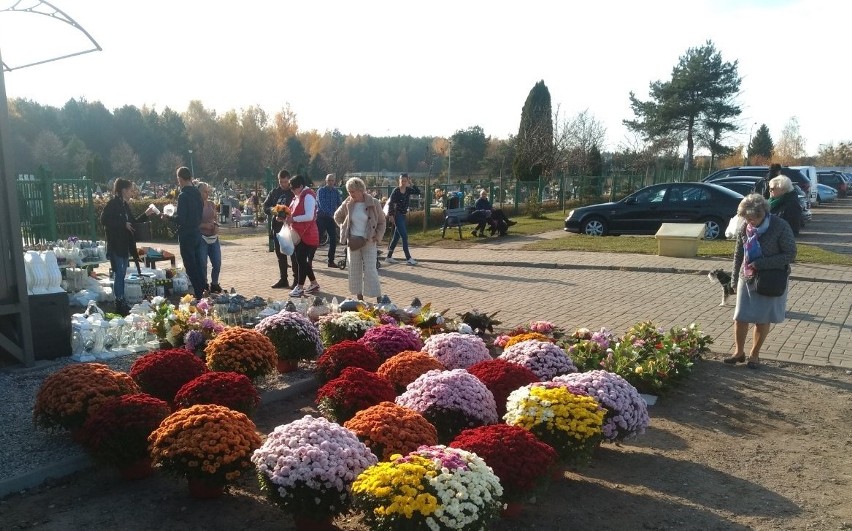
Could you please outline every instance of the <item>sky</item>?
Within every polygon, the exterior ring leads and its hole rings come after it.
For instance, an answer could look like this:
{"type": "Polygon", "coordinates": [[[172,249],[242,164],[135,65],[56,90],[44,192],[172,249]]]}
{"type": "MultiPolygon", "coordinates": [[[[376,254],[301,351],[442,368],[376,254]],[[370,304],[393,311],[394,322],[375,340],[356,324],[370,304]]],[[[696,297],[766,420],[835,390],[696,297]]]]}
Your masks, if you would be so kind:
{"type": "MultiPolygon", "coordinates": [[[[553,108],[568,118],[586,110],[607,129],[605,150],[616,150],[632,141],[621,120],[633,118],[628,93],[647,100],[649,83],[670,80],[672,69],[688,49],[712,40],[725,61],[738,61],[741,80],[739,131],[727,143],[744,145],[762,123],[777,142],[786,124],[795,116],[808,153],[815,156],[820,145],[852,140],[852,107],[849,103],[852,2],[845,0],[615,0],[592,2],[440,0],[426,2],[317,0],[294,2],[275,0],[206,1],[188,0],[51,0],[51,4],[75,20],[104,50],[5,73],[6,94],[61,108],[71,98],[102,102],[110,110],[129,104],[184,112],[193,99],[219,114],[258,105],[271,116],[289,105],[302,129],[382,136],[446,136],[479,125],[488,137],[505,138],[517,133],[523,103],[534,84],[542,79],[550,91],[553,108]]],[[[0,54],[9,67],[93,48],[84,34],[56,19],[31,13],[0,11],[0,54]]],[[[19,9],[39,4],[38,0],[0,0],[0,10],[16,4],[19,9]]]]}

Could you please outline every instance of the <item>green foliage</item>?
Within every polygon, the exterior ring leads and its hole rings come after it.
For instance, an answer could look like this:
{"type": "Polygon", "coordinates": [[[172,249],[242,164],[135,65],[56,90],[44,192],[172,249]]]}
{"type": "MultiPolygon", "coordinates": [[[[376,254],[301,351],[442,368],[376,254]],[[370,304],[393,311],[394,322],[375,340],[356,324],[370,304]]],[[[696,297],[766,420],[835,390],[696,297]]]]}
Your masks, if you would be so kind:
{"type": "Polygon", "coordinates": [[[482,128],[478,126],[474,126],[464,130],[457,130],[452,137],[452,149],[453,175],[468,178],[472,177],[473,173],[477,171],[481,165],[484,158],[488,141],[482,128]]]}
{"type": "Polygon", "coordinates": [[[592,176],[601,176],[603,173],[603,158],[597,145],[592,145],[587,155],[586,167],[588,170],[588,174],[592,176]]]}
{"type": "Polygon", "coordinates": [[[751,159],[754,157],[764,157],[767,159],[771,159],[774,151],[774,144],[770,135],[769,130],[766,124],[762,124],[757,130],[752,138],[748,148],[748,158],[751,159]]]}
{"type": "Polygon", "coordinates": [[[548,173],[551,169],[553,154],[553,130],[551,96],[542,79],[531,90],[525,102],[522,112],[518,135],[515,140],[516,152],[512,165],[514,175],[519,181],[537,181],[541,175],[548,173]]]}

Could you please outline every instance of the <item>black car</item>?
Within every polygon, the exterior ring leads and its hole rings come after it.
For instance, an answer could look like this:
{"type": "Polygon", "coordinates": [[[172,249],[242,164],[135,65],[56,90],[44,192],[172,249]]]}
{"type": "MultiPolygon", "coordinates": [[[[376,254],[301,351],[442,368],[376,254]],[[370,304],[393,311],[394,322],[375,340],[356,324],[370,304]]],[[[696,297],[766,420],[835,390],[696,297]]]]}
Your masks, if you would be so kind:
{"type": "MultiPolygon", "coordinates": [[[[755,192],[756,183],[762,179],[762,177],[735,176],[733,177],[727,177],[714,181],[714,184],[727,188],[744,196],[755,192]]],[[[806,222],[811,220],[812,215],[808,205],[807,194],[794,182],[793,187],[797,194],[800,206],[803,212],[802,217],[802,226],[806,222]]]]}
{"type": "Polygon", "coordinates": [[[706,223],[705,240],[724,238],[724,230],[731,218],[736,215],[737,208],[743,196],[726,188],[710,183],[689,182],[658,184],[643,188],[619,201],[576,208],[566,217],[564,230],[588,235],[655,234],[663,223],[706,223]]]}
{"type": "MultiPolygon", "coordinates": [[[[735,176],[749,176],[765,178],[769,173],[769,166],[736,166],[716,171],[701,180],[704,182],[714,182],[719,179],[735,176]]],[[[807,176],[797,169],[791,168],[786,166],[782,166],[781,173],[789,178],[796,184],[800,186],[806,194],[810,192],[811,183],[807,176]]]]}
{"type": "Polygon", "coordinates": [[[820,171],[817,171],[818,182],[829,186],[838,191],[838,197],[843,198],[847,197],[848,191],[848,183],[844,173],[837,171],[820,171]]]}

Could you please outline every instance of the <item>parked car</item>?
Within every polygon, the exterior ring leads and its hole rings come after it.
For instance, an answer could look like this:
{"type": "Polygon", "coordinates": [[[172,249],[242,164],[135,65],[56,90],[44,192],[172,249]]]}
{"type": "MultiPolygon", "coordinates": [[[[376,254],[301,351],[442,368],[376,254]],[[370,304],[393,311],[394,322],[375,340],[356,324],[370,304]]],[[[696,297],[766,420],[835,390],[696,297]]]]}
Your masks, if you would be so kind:
{"type": "Polygon", "coordinates": [[[797,169],[810,180],[810,188],[801,187],[808,193],[811,205],[820,204],[817,195],[817,190],[818,180],[815,166],[791,166],[792,169],[797,169]]]}
{"type": "Polygon", "coordinates": [[[735,216],[738,205],[743,198],[741,194],[712,183],[689,182],[657,184],[643,188],[619,201],[580,207],[569,212],[564,224],[564,230],[594,236],[628,234],[655,234],[663,223],[705,223],[705,239],[712,240],[724,237],[724,230],[731,217],[735,216]]]}
{"type": "MultiPolygon", "coordinates": [[[[769,166],[736,166],[716,171],[701,180],[704,182],[714,182],[719,179],[734,176],[749,176],[764,177],[768,176],[769,166]]],[[[798,169],[786,166],[782,166],[781,173],[791,179],[794,183],[799,185],[807,194],[810,194],[811,187],[818,183],[815,179],[812,184],[808,176],[798,169]]],[[[816,195],[809,199],[814,205],[816,202],[816,195]]]]}
{"type": "Polygon", "coordinates": [[[848,181],[845,174],[843,172],[827,170],[825,171],[817,171],[818,182],[832,187],[838,192],[838,197],[843,198],[847,197],[848,191],[848,181]]]}
{"type": "Polygon", "coordinates": [[[834,201],[838,196],[838,192],[833,188],[825,184],[817,184],[818,196],[818,201],[821,203],[829,203],[834,201]]]}
{"type": "MultiPolygon", "coordinates": [[[[756,183],[762,179],[762,177],[739,176],[732,176],[719,179],[712,183],[732,190],[745,196],[755,191],[756,183]]],[[[797,194],[802,211],[802,225],[811,220],[812,216],[807,195],[795,182],[793,186],[797,194]]]]}

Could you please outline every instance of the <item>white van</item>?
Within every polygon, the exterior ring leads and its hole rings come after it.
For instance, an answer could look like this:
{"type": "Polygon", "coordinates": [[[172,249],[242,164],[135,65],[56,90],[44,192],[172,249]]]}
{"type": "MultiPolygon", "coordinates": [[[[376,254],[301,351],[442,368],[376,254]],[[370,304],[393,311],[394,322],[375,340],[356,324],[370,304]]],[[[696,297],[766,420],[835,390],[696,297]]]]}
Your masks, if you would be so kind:
{"type": "Polygon", "coordinates": [[[818,205],[819,203],[817,191],[818,180],[816,168],[815,166],[791,166],[791,168],[798,170],[808,178],[811,183],[809,191],[809,199],[811,205],[818,205]]]}

